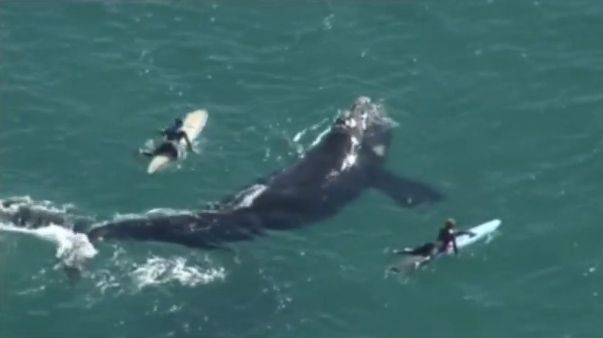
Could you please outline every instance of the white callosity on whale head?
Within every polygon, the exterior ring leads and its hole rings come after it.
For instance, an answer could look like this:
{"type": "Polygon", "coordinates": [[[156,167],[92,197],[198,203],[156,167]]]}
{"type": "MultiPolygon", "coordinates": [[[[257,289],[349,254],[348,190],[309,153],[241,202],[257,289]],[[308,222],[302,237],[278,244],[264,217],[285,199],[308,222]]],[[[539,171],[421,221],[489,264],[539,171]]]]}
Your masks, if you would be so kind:
{"type": "Polygon", "coordinates": [[[364,129],[361,134],[360,145],[367,153],[371,154],[380,159],[385,159],[391,135],[391,129],[399,124],[389,117],[383,105],[372,101],[369,97],[362,96],[356,99],[351,109],[353,111],[352,115],[357,115],[364,129]]]}
{"type": "Polygon", "coordinates": [[[366,131],[367,127],[367,121],[369,116],[368,111],[369,113],[369,109],[374,111],[375,109],[374,105],[372,105],[370,98],[364,96],[358,97],[355,102],[355,106],[361,108],[362,110],[360,114],[360,118],[361,128],[366,131]]]}
{"type": "Polygon", "coordinates": [[[362,129],[366,131],[367,127],[368,112],[363,112],[361,115],[361,125],[362,129]]]}
{"type": "Polygon", "coordinates": [[[376,104],[371,101],[371,99],[365,96],[361,96],[355,100],[351,107],[342,113],[339,118],[345,121],[345,125],[353,131],[353,135],[357,136],[361,143],[365,133],[375,124],[383,124],[384,117],[381,110],[376,104]]]}
{"type": "Polygon", "coordinates": [[[369,126],[369,121],[375,121],[378,117],[378,111],[376,106],[371,101],[371,99],[365,96],[361,96],[356,99],[350,108],[344,111],[337,119],[335,123],[348,129],[351,142],[351,146],[341,164],[340,171],[347,170],[356,164],[358,156],[358,152],[361,146],[364,134],[369,126]],[[376,116],[370,116],[371,114],[376,116]]]}

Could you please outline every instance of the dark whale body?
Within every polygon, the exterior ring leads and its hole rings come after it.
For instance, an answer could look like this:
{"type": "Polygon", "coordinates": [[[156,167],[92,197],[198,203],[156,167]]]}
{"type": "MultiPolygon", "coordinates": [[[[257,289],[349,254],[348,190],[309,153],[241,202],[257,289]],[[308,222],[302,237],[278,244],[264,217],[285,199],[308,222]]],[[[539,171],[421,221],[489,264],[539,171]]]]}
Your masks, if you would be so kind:
{"type": "MultiPolygon", "coordinates": [[[[367,98],[359,97],[351,108],[337,118],[326,135],[300,159],[288,167],[274,172],[231,194],[205,210],[161,216],[149,216],[105,223],[93,227],[86,232],[90,240],[109,239],[167,242],[202,249],[222,248],[228,243],[249,240],[266,234],[266,230],[289,230],[326,219],[334,215],[369,188],[377,189],[390,197],[399,206],[409,208],[438,202],[445,198],[442,194],[424,183],[400,177],[383,168],[390,146],[392,125],[382,111],[367,98]],[[346,162],[350,157],[354,157],[353,165],[346,162]]],[[[20,206],[18,213],[11,216],[20,226],[38,227],[50,222],[60,224],[69,222],[68,218],[60,215],[41,214],[20,206]]],[[[82,221],[75,231],[82,231],[82,221]]]]}
{"type": "Polygon", "coordinates": [[[383,166],[390,143],[392,126],[387,124],[374,104],[368,98],[360,97],[344,115],[339,117],[322,140],[294,164],[257,180],[253,183],[224,198],[210,209],[183,214],[118,221],[96,227],[88,232],[90,239],[105,238],[143,240],[175,243],[191,247],[209,249],[221,247],[226,243],[248,240],[264,235],[267,230],[289,230],[326,219],[334,215],[369,188],[376,188],[389,196],[401,207],[414,207],[443,200],[443,195],[425,184],[400,177],[386,170],[383,166]],[[356,155],[356,162],[347,168],[343,164],[350,155],[356,155]],[[363,113],[366,120],[362,121],[363,113]],[[345,124],[356,125],[351,127],[345,124]]]}

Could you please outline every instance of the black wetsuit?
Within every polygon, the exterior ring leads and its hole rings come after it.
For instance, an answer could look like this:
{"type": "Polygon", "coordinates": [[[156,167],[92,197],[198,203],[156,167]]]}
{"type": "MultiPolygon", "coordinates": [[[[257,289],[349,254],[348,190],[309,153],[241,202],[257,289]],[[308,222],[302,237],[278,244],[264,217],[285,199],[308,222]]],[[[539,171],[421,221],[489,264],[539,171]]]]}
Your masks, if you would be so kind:
{"type": "Polygon", "coordinates": [[[190,150],[192,149],[192,145],[190,140],[185,132],[174,127],[170,127],[172,128],[168,128],[161,131],[162,136],[165,136],[166,141],[177,141],[177,143],[180,139],[184,138],[187,143],[189,151],[190,150]]]}
{"type": "Polygon", "coordinates": [[[156,148],[152,151],[146,150],[139,150],[140,154],[150,157],[154,156],[158,153],[167,152],[171,154],[174,158],[178,158],[178,152],[175,147],[178,143],[180,139],[184,138],[187,144],[188,151],[192,151],[192,145],[190,140],[185,132],[179,129],[183,124],[175,124],[174,126],[160,130],[160,134],[164,137],[166,142],[162,143],[156,148]]]}
{"type": "Polygon", "coordinates": [[[440,243],[439,252],[445,252],[452,243],[452,245],[455,254],[458,254],[458,250],[455,238],[458,236],[466,234],[472,237],[473,233],[469,231],[454,231],[454,229],[442,228],[438,234],[437,241],[440,243]]]}
{"type": "Polygon", "coordinates": [[[438,232],[437,242],[429,242],[425,243],[420,246],[411,249],[397,250],[393,251],[397,254],[403,255],[405,254],[410,255],[427,257],[432,256],[440,252],[446,251],[449,245],[452,244],[456,255],[458,251],[455,240],[456,236],[466,234],[472,237],[473,233],[466,231],[460,231],[456,232],[452,229],[443,228],[438,232]]]}

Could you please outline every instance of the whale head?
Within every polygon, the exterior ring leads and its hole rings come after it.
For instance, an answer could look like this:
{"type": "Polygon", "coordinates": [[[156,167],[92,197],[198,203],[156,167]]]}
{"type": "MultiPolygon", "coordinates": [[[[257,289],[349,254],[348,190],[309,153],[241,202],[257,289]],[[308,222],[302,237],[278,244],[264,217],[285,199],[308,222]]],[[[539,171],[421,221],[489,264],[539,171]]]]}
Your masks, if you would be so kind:
{"type": "Polygon", "coordinates": [[[356,138],[360,143],[368,126],[370,115],[373,114],[371,100],[367,97],[358,97],[350,107],[337,116],[334,122],[334,127],[343,129],[348,131],[351,136],[356,138]]]}
{"type": "Polygon", "coordinates": [[[335,124],[347,128],[350,132],[351,136],[355,138],[361,146],[359,151],[368,156],[373,160],[384,161],[391,141],[391,129],[396,123],[388,117],[383,107],[375,103],[368,96],[361,96],[356,98],[350,107],[337,117],[335,124]]]}

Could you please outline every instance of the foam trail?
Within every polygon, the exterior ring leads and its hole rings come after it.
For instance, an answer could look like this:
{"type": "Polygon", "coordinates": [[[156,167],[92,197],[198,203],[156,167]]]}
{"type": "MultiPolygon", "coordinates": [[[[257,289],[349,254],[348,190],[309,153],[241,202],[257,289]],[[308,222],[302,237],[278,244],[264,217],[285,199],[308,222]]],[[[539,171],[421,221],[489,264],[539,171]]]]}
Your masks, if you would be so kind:
{"type": "Polygon", "coordinates": [[[159,285],[173,282],[177,282],[184,286],[193,287],[199,285],[208,284],[217,280],[223,280],[226,274],[224,268],[204,268],[195,264],[188,264],[187,259],[183,257],[177,257],[169,259],[155,256],[146,259],[144,264],[135,266],[135,270],[130,273],[136,284],[139,289],[149,286],[159,285]]]}

